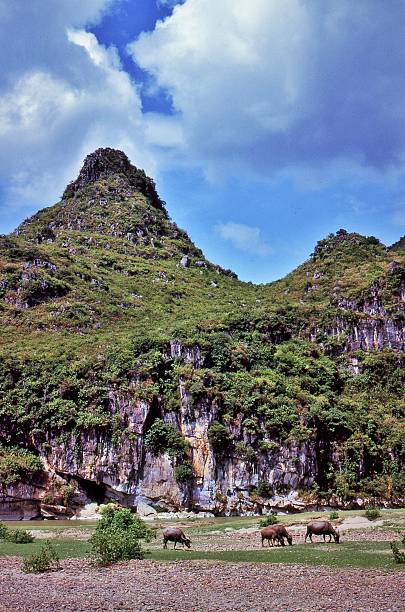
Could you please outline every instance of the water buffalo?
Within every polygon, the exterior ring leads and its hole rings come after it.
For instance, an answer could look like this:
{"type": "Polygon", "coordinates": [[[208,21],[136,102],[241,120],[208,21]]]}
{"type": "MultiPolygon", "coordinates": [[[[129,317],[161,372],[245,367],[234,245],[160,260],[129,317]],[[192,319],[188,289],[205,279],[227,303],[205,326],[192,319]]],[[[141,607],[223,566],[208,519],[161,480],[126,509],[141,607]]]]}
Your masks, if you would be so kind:
{"type": "Polygon", "coordinates": [[[273,525],[264,528],[261,530],[262,546],[263,548],[264,544],[264,540],[268,540],[268,545],[273,546],[276,541],[283,546],[285,545],[284,538],[288,541],[289,545],[292,545],[292,537],[290,533],[286,529],[283,525],[273,525]]]}
{"type": "Polygon", "coordinates": [[[163,547],[167,549],[167,541],[174,541],[174,550],[176,547],[176,543],[180,543],[190,548],[191,542],[189,538],[185,536],[184,532],[178,528],[166,528],[163,533],[163,547]]]}
{"type": "Polygon", "coordinates": [[[338,531],[334,529],[333,525],[329,521],[325,520],[316,520],[311,522],[307,526],[307,530],[305,538],[306,543],[308,536],[312,544],[312,535],[323,535],[324,542],[326,541],[325,536],[329,534],[329,543],[333,537],[335,542],[339,543],[340,536],[338,531]]]}

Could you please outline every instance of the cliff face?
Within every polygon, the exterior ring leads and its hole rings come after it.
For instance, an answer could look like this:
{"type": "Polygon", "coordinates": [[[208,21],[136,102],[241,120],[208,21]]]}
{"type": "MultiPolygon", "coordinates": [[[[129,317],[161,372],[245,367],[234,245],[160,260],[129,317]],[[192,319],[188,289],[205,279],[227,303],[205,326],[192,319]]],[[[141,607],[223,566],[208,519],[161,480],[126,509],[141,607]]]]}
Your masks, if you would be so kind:
{"type": "Polygon", "coordinates": [[[3,331],[0,352],[0,518],[68,517],[86,512],[85,507],[110,499],[151,512],[155,509],[209,511],[215,514],[257,512],[267,508],[300,509],[306,503],[356,504],[358,498],[375,497],[397,504],[405,496],[401,365],[404,346],[403,306],[405,295],[402,241],[387,250],[377,239],[340,231],[319,242],[309,260],[282,280],[263,287],[239,282],[234,274],[208,262],[183,231],[171,222],[150,178],[131,165],[125,154],[108,149],[89,155],[77,180],[68,186],[61,202],[26,221],[11,237],[0,237],[0,320],[3,331]]]}
{"type": "Polygon", "coordinates": [[[47,494],[54,489],[55,482],[73,483],[76,491],[76,507],[113,498],[124,505],[135,506],[141,502],[174,511],[187,509],[195,511],[209,511],[215,514],[257,512],[268,506],[282,509],[301,508],[294,495],[297,490],[307,490],[315,481],[318,469],[315,439],[292,443],[279,444],[275,442],[270,450],[260,450],[250,436],[244,434],[240,419],[230,428],[234,439],[256,449],[256,456],[241,457],[237,452],[216,453],[208,442],[208,428],[218,416],[218,407],[206,398],[191,406],[182,381],[180,379],[181,409],[177,414],[163,412],[165,407],[159,407],[158,414],[181,432],[189,447],[188,454],[192,464],[194,476],[192,483],[177,483],[173,461],[168,453],[155,455],[144,446],[144,434],[149,424],[156,414],[156,406],[141,400],[133,403],[126,396],[110,391],[109,396],[111,413],[119,416],[122,425],[131,435],[117,442],[95,430],[65,436],[63,442],[58,438],[48,437],[46,443],[37,445],[46,470],[35,484],[21,484],[10,486],[3,493],[1,515],[16,519],[42,516],[70,517],[74,511],[61,503],[48,503],[47,494]],[[251,494],[260,480],[265,480],[279,494],[273,495],[271,501],[251,494]]]}
{"type": "Polygon", "coordinates": [[[403,305],[405,301],[405,284],[401,281],[397,293],[397,300],[392,308],[386,308],[381,298],[381,288],[373,285],[370,289],[370,297],[355,299],[334,297],[331,301],[331,310],[336,308],[336,317],[332,324],[327,324],[322,328],[316,328],[312,333],[311,337],[315,342],[317,334],[324,332],[330,338],[342,341],[345,352],[352,352],[359,349],[366,351],[371,349],[380,350],[387,348],[401,351],[405,350],[405,340],[403,316],[403,305]]]}

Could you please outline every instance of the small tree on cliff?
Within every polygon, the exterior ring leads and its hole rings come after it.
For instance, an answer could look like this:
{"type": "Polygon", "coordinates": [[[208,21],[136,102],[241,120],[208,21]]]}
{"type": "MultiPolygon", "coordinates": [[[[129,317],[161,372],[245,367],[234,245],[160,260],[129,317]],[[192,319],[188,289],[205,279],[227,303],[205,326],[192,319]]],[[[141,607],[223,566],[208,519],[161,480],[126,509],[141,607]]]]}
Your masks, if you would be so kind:
{"type": "Polygon", "coordinates": [[[208,429],[208,438],[211,445],[214,451],[219,452],[223,452],[228,449],[231,445],[232,439],[227,428],[223,425],[217,421],[213,421],[213,422],[208,429]]]}

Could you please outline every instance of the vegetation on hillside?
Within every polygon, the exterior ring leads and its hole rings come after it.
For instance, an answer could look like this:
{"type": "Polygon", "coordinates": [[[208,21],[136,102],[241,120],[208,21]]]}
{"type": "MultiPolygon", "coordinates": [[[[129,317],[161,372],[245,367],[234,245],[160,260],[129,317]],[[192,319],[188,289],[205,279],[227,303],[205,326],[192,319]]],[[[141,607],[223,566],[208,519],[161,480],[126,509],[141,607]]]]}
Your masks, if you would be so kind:
{"type": "MultiPolygon", "coordinates": [[[[345,500],[360,495],[391,498],[405,494],[405,444],[400,351],[390,349],[365,351],[351,346],[351,330],[370,316],[376,321],[401,321],[400,292],[404,276],[400,243],[388,251],[377,239],[340,231],[318,242],[310,259],[284,279],[262,287],[239,281],[234,274],[208,262],[188,237],[170,219],[151,182],[142,172],[128,167],[113,155],[112,165],[90,165],[77,181],[68,187],[61,202],[32,216],[13,235],[0,237],[0,470],[3,485],[32,477],[42,466],[37,455],[47,455],[50,438],[62,441],[85,432],[103,432],[116,442],[134,437],[125,418],[112,411],[109,396],[111,388],[132,401],[142,399],[159,405],[160,416],[180,411],[180,384],[192,406],[205,399],[215,405],[216,417],[209,430],[209,442],[214,450],[223,455],[235,453],[253,467],[257,453],[275,451],[280,444],[318,443],[319,478],[313,495],[337,495],[345,500]],[[200,353],[200,362],[193,363],[170,349],[170,341],[200,353]],[[367,315],[368,304],[374,304],[375,314],[367,315]],[[242,434],[234,437],[239,422],[242,434]]],[[[187,447],[175,428],[155,419],[145,437],[146,444],[155,454],[164,449],[174,458],[179,482],[187,482],[193,476],[187,447]]]]}

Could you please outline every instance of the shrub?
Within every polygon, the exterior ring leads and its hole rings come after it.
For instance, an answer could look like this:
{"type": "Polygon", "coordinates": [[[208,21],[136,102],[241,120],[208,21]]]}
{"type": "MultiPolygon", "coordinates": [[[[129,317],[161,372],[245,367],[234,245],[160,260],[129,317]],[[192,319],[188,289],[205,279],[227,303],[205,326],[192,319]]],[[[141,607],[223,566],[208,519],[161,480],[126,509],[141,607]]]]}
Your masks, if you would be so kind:
{"type": "Polygon", "coordinates": [[[91,537],[90,540],[94,562],[98,565],[106,565],[123,560],[138,559],[142,559],[146,553],[141,546],[140,540],[150,541],[155,534],[139,517],[126,508],[120,508],[112,504],[108,504],[102,511],[102,518],[98,523],[95,531],[91,537]]]}
{"type": "Polygon", "coordinates": [[[161,419],[156,419],[145,436],[145,445],[156,455],[157,455],[167,452],[173,457],[183,457],[187,450],[187,443],[179,431],[175,429],[172,425],[166,423],[161,419]]]}
{"type": "Polygon", "coordinates": [[[0,522],[0,539],[7,539],[7,535],[9,530],[5,524],[0,522]]]}
{"type": "Polygon", "coordinates": [[[272,496],[273,495],[273,491],[272,487],[269,482],[262,480],[258,482],[257,489],[257,494],[261,497],[268,498],[272,496]]]}
{"type": "Polygon", "coordinates": [[[59,558],[54,548],[50,542],[46,541],[38,553],[24,559],[22,568],[25,573],[41,573],[59,567],[59,558]]]}
{"type": "Polygon", "coordinates": [[[332,511],[330,514],[329,518],[333,520],[338,519],[339,517],[339,513],[335,511],[332,511]]]}
{"type": "Polygon", "coordinates": [[[41,460],[31,452],[25,449],[16,447],[6,447],[0,444],[0,482],[5,485],[9,485],[19,481],[23,478],[29,477],[43,469],[41,460]]]}
{"type": "Polygon", "coordinates": [[[189,481],[193,479],[194,475],[191,462],[189,461],[185,461],[176,466],[174,472],[175,478],[177,482],[184,483],[189,481]]]}
{"type": "Polygon", "coordinates": [[[90,539],[94,561],[98,565],[106,565],[124,560],[136,559],[140,559],[144,558],[144,552],[137,536],[131,530],[127,530],[110,527],[95,532],[90,539]]]}
{"type": "Polygon", "coordinates": [[[370,508],[365,511],[364,516],[370,521],[371,521],[375,520],[381,516],[381,514],[379,510],[375,508],[370,508]]]}
{"type": "Polygon", "coordinates": [[[244,461],[249,463],[253,463],[257,460],[256,452],[253,448],[242,441],[235,444],[235,451],[238,456],[244,461]]]}
{"type": "Polygon", "coordinates": [[[266,515],[264,518],[259,521],[259,527],[262,528],[273,525],[277,523],[277,515],[274,513],[273,513],[266,515]]]}
{"type": "Polygon", "coordinates": [[[400,551],[397,542],[393,541],[390,544],[395,563],[396,563],[400,564],[405,563],[405,553],[400,551]]]}
{"type": "Polygon", "coordinates": [[[216,420],[210,426],[207,433],[209,441],[214,451],[220,452],[226,450],[230,446],[232,439],[227,428],[216,420]]]}
{"type": "Polygon", "coordinates": [[[5,539],[10,542],[20,544],[24,544],[33,542],[35,538],[27,531],[23,529],[19,529],[8,530],[4,538],[5,539]]]}

